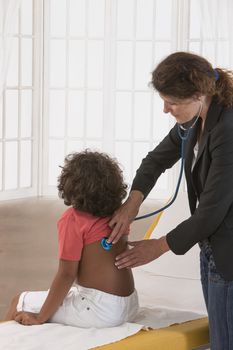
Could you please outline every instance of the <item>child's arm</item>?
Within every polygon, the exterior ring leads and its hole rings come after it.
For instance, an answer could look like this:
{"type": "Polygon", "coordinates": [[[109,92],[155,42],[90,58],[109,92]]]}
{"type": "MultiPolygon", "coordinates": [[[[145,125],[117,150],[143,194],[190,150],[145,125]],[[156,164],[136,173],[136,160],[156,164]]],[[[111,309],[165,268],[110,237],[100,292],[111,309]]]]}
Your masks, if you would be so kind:
{"type": "Polygon", "coordinates": [[[48,295],[46,299],[38,316],[39,323],[45,323],[55,312],[62,303],[64,299],[72,285],[74,281],[77,276],[78,265],[78,261],[74,261],[60,260],[59,264],[59,268],[57,273],[53,281],[48,295]]]}
{"type": "Polygon", "coordinates": [[[78,261],[74,261],[60,260],[58,270],[56,275],[53,281],[48,295],[41,309],[40,313],[36,315],[37,314],[18,313],[15,320],[22,323],[26,325],[37,324],[41,324],[46,322],[56,311],[63,301],[74,281],[77,276],[78,266],[78,261]]]}

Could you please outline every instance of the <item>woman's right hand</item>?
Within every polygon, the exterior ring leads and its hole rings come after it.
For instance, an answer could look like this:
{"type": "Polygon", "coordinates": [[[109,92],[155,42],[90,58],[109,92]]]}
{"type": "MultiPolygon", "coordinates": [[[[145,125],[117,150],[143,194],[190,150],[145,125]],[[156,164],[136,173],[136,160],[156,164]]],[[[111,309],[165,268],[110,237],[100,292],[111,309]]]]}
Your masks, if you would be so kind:
{"type": "Polygon", "coordinates": [[[140,206],[143,200],[143,195],[141,192],[137,191],[132,191],[129,196],[125,203],[115,212],[110,222],[109,221],[109,226],[113,229],[107,241],[109,243],[117,243],[120,238],[128,229],[130,224],[134,219],[138,213],[139,209],[140,206]]]}

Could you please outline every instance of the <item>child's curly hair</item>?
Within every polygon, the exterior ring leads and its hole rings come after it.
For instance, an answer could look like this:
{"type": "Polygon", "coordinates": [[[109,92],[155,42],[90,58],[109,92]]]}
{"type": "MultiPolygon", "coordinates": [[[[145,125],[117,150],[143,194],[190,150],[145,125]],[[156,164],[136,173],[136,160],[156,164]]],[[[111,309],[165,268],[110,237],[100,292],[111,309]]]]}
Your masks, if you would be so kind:
{"type": "Polygon", "coordinates": [[[86,150],[82,152],[69,154],[65,159],[65,163],[61,173],[58,179],[58,183],[59,197],[63,198],[66,205],[72,205],[75,209],[89,213],[95,216],[103,217],[110,216],[119,208],[123,200],[126,196],[127,192],[126,193],[127,186],[124,182],[122,172],[117,163],[117,161],[111,158],[106,153],[93,152],[89,150],[86,150]]]}

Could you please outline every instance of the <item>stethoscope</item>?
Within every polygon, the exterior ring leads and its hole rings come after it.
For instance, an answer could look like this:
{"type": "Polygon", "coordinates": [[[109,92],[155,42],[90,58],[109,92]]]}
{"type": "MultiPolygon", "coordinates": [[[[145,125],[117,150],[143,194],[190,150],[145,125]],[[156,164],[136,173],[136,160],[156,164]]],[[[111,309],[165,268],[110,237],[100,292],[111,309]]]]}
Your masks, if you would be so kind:
{"type": "MultiPolygon", "coordinates": [[[[181,182],[184,168],[185,158],[185,146],[186,142],[188,139],[192,130],[200,116],[203,106],[202,102],[200,102],[200,107],[198,113],[190,127],[185,127],[181,124],[178,124],[178,134],[181,140],[181,162],[179,175],[176,188],[173,196],[169,203],[157,210],[147,214],[140,216],[137,217],[133,220],[135,221],[147,218],[156,215],[161,212],[165,210],[173,204],[177,197],[181,182]]],[[[108,237],[104,237],[101,241],[101,244],[104,249],[107,250],[111,249],[112,245],[112,243],[108,243],[107,241],[108,237]]]]}

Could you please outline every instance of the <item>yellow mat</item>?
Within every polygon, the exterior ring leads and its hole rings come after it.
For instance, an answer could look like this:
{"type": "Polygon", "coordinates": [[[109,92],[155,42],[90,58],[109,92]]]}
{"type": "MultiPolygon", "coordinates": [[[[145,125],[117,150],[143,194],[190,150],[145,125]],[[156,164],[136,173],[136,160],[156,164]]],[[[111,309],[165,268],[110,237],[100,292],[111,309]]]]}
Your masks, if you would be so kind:
{"type": "Polygon", "coordinates": [[[208,318],[202,318],[202,319],[186,322],[182,324],[172,326],[156,330],[152,330],[146,331],[143,330],[132,336],[117,342],[103,346],[94,348],[100,350],[189,350],[194,349],[207,344],[206,350],[208,347],[209,340],[208,323],[208,318]]]}

